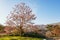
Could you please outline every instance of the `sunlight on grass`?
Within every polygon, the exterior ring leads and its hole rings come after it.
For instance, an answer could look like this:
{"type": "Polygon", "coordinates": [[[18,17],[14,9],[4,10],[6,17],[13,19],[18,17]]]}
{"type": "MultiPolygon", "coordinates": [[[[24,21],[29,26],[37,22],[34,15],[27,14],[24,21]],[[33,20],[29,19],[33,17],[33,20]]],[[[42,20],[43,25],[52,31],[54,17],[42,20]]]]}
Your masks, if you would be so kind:
{"type": "Polygon", "coordinates": [[[9,36],[0,38],[0,40],[43,40],[40,38],[36,38],[26,37],[14,36],[10,36],[8,37],[9,36]]]}

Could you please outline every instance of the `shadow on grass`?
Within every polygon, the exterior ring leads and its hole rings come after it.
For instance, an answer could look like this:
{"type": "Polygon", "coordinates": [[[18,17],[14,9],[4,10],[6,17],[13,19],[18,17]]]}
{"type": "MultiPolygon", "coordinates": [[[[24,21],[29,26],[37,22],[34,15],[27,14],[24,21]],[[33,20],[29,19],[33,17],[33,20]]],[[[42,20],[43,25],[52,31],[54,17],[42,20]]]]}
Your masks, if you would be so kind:
{"type": "Polygon", "coordinates": [[[25,34],[21,36],[26,37],[38,38],[47,38],[42,34],[35,33],[31,32],[27,32],[29,33],[23,33],[25,34]]]}

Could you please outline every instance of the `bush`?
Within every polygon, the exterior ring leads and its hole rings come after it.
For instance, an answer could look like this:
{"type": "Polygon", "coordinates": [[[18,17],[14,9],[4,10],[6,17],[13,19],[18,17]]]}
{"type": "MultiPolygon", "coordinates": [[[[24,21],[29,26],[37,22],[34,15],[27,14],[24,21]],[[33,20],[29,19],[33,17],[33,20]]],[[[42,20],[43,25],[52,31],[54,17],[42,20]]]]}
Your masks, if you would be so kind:
{"type": "Polygon", "coordinates": [[[27,37],[31,37],[42,38],[46,38],[44,35],[32,32],[27,32],[26,34],[25,32],[23,36],[27,37]]]}

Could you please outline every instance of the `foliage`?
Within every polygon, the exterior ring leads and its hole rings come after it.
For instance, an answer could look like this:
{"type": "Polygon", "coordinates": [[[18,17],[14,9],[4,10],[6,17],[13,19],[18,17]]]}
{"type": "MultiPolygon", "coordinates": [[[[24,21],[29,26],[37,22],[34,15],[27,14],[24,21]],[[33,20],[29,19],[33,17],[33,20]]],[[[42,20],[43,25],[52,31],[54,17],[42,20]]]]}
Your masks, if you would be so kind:
{"type": "Polygon", "coordinates": [[[11,35],[20,35],[19,31],[16,27],[15,29],[11,31],[11,35]]]}
{"type": "Polygon", "coordinates": [[[47,28],[50,32],[52,29],[53,25],[47,25],[46,29],[47,28]]]}
{"type": "Polygon", "coordinates": [[[51,25],[47,27],[48,31],[46,32],[46,36],[50,37],[60,37],[60,25],[51,25]],[[48,35],[49,35],[50,36],[48,36],[48,35]]]}
{"type": "Polygon", "coordinates": [[[27,32],[26,34],[25,32],[23,36],[27,37],[31,37],[40,38],[46,38],[44,35],[32,32],[27,32]]]}
{"type": "Polygon", "coordinates": [[[54,35],[50,32],[52,31],[47,31],[45,35],[45,36],[49,38],[53,36],[54,35]]]}
{"type": "Polygon", "coordinates": [[[4,26],[0,24],[0,32],[4,32],[4,26]]]}

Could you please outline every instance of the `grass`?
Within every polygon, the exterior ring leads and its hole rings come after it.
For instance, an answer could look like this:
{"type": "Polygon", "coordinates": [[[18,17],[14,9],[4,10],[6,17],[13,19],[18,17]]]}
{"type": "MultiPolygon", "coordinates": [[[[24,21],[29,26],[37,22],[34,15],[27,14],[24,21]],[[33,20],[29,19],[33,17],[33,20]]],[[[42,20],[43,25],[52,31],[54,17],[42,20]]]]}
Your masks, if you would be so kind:
{"type": "Polygon", "coordinates": [[[14,36],[4,36],[6,37],[1,37],[0,40],[43,40],[40,38],[38,38],[26,37],[14,36]]]}

